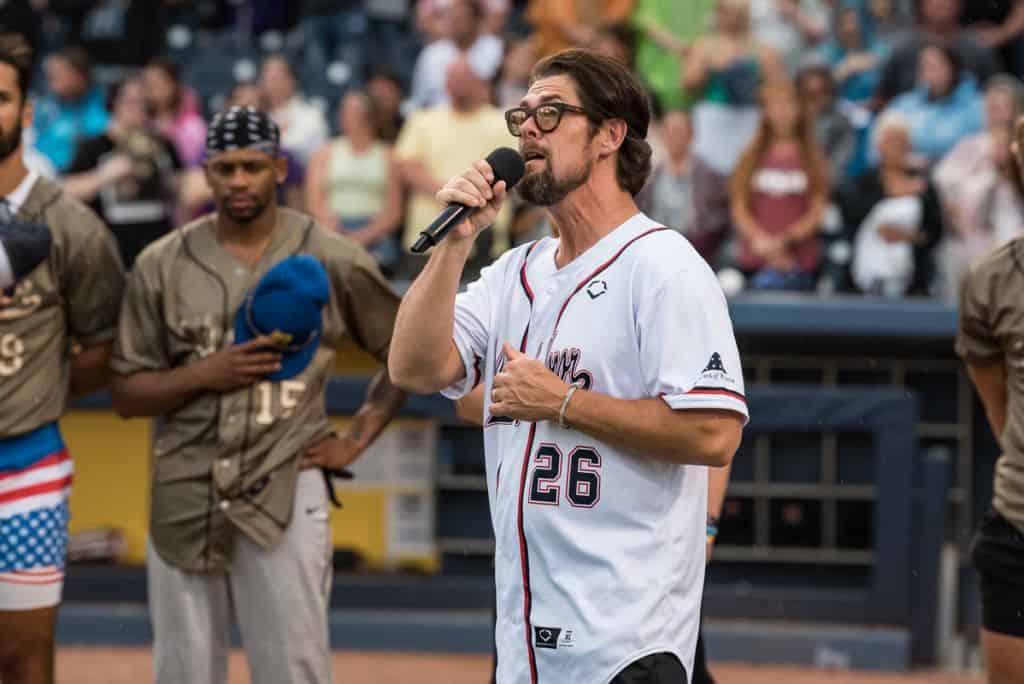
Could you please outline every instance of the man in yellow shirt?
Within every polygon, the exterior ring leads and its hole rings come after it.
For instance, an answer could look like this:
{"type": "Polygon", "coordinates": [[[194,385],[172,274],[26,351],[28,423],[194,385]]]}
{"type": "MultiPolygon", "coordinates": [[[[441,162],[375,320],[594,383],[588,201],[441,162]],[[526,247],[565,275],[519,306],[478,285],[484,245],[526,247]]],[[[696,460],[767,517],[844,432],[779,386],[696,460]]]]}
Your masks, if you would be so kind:
{"type": "MultiPolygon", "coordinates": [[[[421,230],[429,224],[443,207],[434,199],[444,180],[460,173],[475,160],[485,157],[496,148],[504,146],[517,147],[517,141],[509,134],[502,112],[490,104],[489,87],[473,70],[464,57],[450,64],[446,74],[446,84],[451,104],[417,111],[408,118],[399,136],[394,152],[405,186],[412,192],[407,205],[402,243],[403,250],[407,252],[421,230]]],[[[508,227],[511,210],[506,206],[489,232],[492,236],[489,253],[477,254],[478,258],[488,260],[499,255],[508,248],[508,227]]],[[[407,254],[405,258],[413,272],[426,262],[424,257],[407,254]]],[[[413,277],[415,272],[403,274],[413,277]]]]}

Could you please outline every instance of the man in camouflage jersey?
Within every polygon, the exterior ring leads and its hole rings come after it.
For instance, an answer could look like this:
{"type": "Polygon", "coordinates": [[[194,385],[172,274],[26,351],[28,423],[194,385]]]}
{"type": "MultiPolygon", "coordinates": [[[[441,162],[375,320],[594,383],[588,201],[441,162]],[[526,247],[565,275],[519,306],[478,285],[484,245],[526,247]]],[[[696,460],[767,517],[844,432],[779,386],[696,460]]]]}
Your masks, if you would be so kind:
{"type": "Polygon", "coordinates": [[[59,186],[27,170],[22,160],[21,131],[32,123],[32,103],[26,100],[31,72],[31,49],[19,35],[0,35],[0,224],[20,235],[20,239],[4,246],[8,262],[24,258],[25,239],[48,234],[49,247],[31,270],[5,262],[0,293],[0,681],[21,684],[46,684],[54,681],[54,636],[56,613],[62,590],[72,464],[57,425],[70,395],[84,394],[105,384],[109,377],[108,364],[125,279],[114,239],[98,218],[81,202],[64,193],[59,186]]]}
{"type": "Polygon", "coordinates": [[[159,416],[154,441],[150,540],[147,561],[157,683],[221,684],[225,680],[232,611],[238,623],[255,683],[331,682],[326,619],[332,574],[326,490],[321,468],[340,469],[353,461],[392,419],[405,397],[379,372],[347,436],[330,433],[324,394],[337,347],[346,336],[382,362],[387,357],[398,300],[371,257],[354,243],[315,224],[309,216],[277,206],[274,189],[286,178],[286,160],[280,153],[278,128],[264,113],[248,107],[234,107],[212,120],[207,143],[206,175],[218,209],[149,246],[137,259],[128,286],[113,358],[115,407],[125,416],[159,416]],[[323,266],[328,291],[315,351],[302,371],[282,381],[272,379],[293,352],[277,347],[270,330],[237,345],[234,334],[237,313],[262,278],[296,255],[310,255],[323,266]]]}

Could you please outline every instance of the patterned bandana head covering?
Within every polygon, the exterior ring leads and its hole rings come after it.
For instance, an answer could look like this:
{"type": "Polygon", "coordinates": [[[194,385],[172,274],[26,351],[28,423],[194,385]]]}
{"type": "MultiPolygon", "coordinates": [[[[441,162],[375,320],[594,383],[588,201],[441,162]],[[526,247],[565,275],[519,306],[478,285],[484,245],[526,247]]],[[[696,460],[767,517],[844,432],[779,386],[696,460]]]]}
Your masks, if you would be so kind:
{"type": "Polygon", "coordinates": [[[216,114],[212,120],[207,131],[206,148],[207,158],[228,151],[244,149],[254,149],[276,156],[280,145],[280,130],[267,113],[250,106],[233,106],[226,111],[216,114]]]}

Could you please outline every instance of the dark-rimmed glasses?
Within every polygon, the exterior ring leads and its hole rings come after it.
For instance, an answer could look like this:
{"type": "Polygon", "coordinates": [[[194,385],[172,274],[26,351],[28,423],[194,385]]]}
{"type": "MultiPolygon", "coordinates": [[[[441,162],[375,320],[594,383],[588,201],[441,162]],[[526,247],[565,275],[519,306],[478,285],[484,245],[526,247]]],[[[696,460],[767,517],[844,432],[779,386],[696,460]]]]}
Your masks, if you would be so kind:
{"type": "Polygon", "coordinates": [[[532,108],[518,107],[510,109],[504,113],[509,132],[516,137],[520,137],[522,133],[522,127],[530,117],[534,118],[537,126],[542,132],[549,133],[555,130],[558,126],[564,113],[568,112],[586,115],[586,111],[581,107],[559,102],[547,102],[532,108]]]}

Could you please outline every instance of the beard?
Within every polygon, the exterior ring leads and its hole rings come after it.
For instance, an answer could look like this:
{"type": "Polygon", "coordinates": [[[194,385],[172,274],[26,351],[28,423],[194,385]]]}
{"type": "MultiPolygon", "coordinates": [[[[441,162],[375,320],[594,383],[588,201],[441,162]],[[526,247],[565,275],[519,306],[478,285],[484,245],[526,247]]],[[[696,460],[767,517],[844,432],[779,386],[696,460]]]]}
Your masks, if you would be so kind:
{"type": "Polygon", "coordinates": [[[22,128],[20,116],[8,135],[0,131],[0,162],[5,161],[20,148],[22,136],[22,128]]]}
{"type": "Polygon", "coordinates": [[[262,215],[270,203],[273,195],[264,196],[250,195],[246,198],[252,200],[250,205],[243,207],[233,207],[229,198],[225,198],[220,210],[233,221],[238,224],[246,224],[250,223],[262,215]]]}
{"type": "Polygon", "coordinates": [[[550,158],[546,158],[544,170],[525,175],[517,186],[520,197],[538,206],[547,207],[553,206],[561,202],[572,192],[583,185],[589,180],[592,170],[592,160],[588,160],[585,166],[576,173],[566,178],[556,179],[551,168],[550,158]]]}

